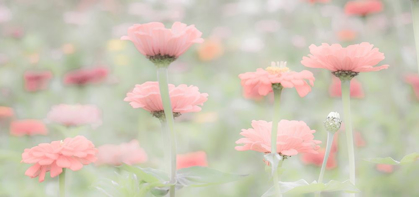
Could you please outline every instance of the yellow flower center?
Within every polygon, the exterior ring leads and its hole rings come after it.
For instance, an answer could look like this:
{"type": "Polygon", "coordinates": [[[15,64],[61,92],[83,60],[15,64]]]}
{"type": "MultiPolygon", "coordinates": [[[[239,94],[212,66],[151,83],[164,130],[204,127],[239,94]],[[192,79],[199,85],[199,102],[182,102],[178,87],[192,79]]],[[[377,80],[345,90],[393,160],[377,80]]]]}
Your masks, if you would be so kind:
{"type": "Polygon", "coordinates": [[[265,69],[268,73],[273,74],[278,74],[286,72],[288,72],[291,70],[287,67],[286,66],[287,62],[283,62],[283,61],[281,62],[272,62],[270,67],[268,67],[265,69]]]}

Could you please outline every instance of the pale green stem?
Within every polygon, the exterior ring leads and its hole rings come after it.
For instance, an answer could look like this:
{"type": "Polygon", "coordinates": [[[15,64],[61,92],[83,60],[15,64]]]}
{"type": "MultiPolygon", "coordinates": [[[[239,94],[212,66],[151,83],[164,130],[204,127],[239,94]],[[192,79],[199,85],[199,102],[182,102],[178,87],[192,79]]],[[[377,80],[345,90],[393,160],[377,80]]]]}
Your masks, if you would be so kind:
{"type": "MultiPolygon", "coordinates": [[[[280,178],[278,172],[276,171],[273,177],[273,179],[276,195],[278,197],[282,197],[282,195],[279,184],[280,178]]],[[[282,167],[283,159],[284,161],[283,157],[279,162],[277,170],[281,168],[282,167]]]]}
{"type": "MultiPolygon", "coordinates": [[[[349,169],[349,173],[350,181],[354,186],[355,184],[355,166],[354,145],[353,135],[352,124],[351,116],[350,99],[350,80],[341,80],[342,99],[343,105],[344,117],[345,129],[347,144],[348,155],[349,169]]],[[[355,196],[355,194],[351,194],[350,196],[355,196]]]]}
{"type": "Polygon", "coordinates": [[[174,130],[174,121],[171,103],[169,93],[168,80],[168,76],[167,67],[159,67],[158,70],[158,76],[160,92],[163,105],[164,109],[165,119],[167,123],[168,129],[169,127],[170,147],[170,159],[171,163],[170,168],[170,182],[174,184],[170,188],[170,197],[175,197],[176,172],[176,134],[174,130]]]}
{"type": "Polygon", "coordinates": [[[413,22],[414,34],[416,46],[417,58],[418,70],[419,72],[419,0],[412,0],[412,18],[413,22]]]}
{"type": "Polygon", "coordinates": [[[63,167],[62,172],[59,176],[59,191],[60,195],[58,196],[62,197],[65,197],[65,175],[66,169],[64,168],[63,167]]]}
{"type": "MultiPolygon", "coordinates": [[[[326,149],[322,165],[318,181],[318,183],[322,183],[323,182],[323,178],[329,156],[332,144],[333,144],[334,132],[328,132],[327,138],[327,142],[326,149]]],[[[320,196],[320,192],[316,193],[316,195],[318,197],[320,196]]]]}
{"type": "Polygon", "coordinates": [[[162,134],[162,147],[164,159],[163,161],[164,161],[162,165],[163,166],[162,168],[164,172],[168,172],[170,173],[171,160],[169,159],[170,153],[169,155],[167,150],[171,147],[166,147],[171,144],[169,137],[170,139],[170,132],[166,121],[165,120],[161,120],[162,134]]]}
{"type": "MultiPolygon", "coordinates": [[[[271,139],[271,153],[277,154],[277,138],[278,124],[280,120],[280,101],[282,89],[282,85],[280,88],[274,88],[274,112],[272,124],[271,139]]],[[[280,197],[282,196],[279,185],[279,180],[277,170],[278,166],[272,166],[270,167],[274,168],[273,173],[273,179],[276,195],[276,196],[280,197]]],[[[279,166],[283,165],[282,164],[283,158],[281,158],[279,166]]]]}

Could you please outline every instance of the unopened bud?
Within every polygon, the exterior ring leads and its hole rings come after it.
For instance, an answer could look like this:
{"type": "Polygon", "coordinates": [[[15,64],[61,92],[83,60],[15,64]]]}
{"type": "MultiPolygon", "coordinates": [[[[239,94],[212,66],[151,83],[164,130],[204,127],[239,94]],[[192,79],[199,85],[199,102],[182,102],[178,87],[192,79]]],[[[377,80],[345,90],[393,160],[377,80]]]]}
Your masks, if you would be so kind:
{"type": "Polygon", "coordinates": [[[328,132],[336,132],[340,129],[342,121],[340,118],[340,117],[339,113],[335,112],[330,112],[325,121],[324,120],[324,125],[325,127],[328,132]]]}

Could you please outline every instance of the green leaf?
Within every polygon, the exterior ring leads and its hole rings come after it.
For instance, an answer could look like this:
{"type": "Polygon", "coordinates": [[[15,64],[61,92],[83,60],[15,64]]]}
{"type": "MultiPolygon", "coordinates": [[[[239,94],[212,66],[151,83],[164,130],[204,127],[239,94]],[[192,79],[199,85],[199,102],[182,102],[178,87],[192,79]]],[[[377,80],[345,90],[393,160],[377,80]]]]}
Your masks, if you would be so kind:
{"type": "Polygon", "coordinates": [[[364,159],[367,161],[372,163],[381,164],[397,165],[401,165],[408,164],[412,163],[419,159],[419,153],[412,153],[403,157],[401,161],[397,161],[390,157],[382,158],[378,158],[364,159]]]}
{"type": "Polygon", "coordinates": [[[400,162],[400,164],[407,164],[412,163],[419,159],[419,153],[411,153],[411,154],[404,156],[400,162]]]}
{"type": "Polygon", "coordinates": [[[169,179],[166,173],[162,171],[156,169],[150,168],[143,168],[136,166],[132,166],[124,164],[124,165],[121,166],[121,168],[129,172],[131,172],[135,174],[142,180],[148,183],[165,183],[169,181],[169,179]]]}
{"type": "MultiPolygon", "coordinates": [[[[360,191],[351,183],[347,180],[348,181],[341,182],[333,180],[325,184],[323,183],[318,183],[315,181],[310,184],[306,181],[302,179],[294,182],[279,182],[280,186],[281,193],[286,194],[291,194],[298,195],[310,193],[323,192],[330,192],[343,191],[349,193],[355,193],[360,191]]],[[[276,195],[274,187],[271,187],[264,195],[263,193],[262,197],[272,197],[276,195]]]]}
{"type": "Polygon", "coordinates": [[[236,175],[228,173],[220,172],[220,171],[204,167],[196,166],[192,166],[194,167],[184,168],[179,170],[178,172],[177,179],[177,183],[182,186],[199,187],[203,187],[211,185],[222,184],[224,183],[236,181],[245,176],[243,175],[236,175]]]}

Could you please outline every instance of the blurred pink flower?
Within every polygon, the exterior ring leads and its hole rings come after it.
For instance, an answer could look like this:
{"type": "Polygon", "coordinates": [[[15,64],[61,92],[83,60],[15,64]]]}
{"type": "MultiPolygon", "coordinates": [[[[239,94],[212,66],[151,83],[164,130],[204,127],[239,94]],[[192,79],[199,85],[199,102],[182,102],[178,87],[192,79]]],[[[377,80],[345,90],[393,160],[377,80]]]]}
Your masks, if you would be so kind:
{"type": "Polygon", "coordinates": [[[0,120],[2,119],[6,119],[10,118],[14,116],[14,110],[12,108],[3,106],[0,106],[0,120]]]}
{"type": "Polygon", "coordinates": [[[352,15],[365,16],[369,14],[381,12],[383,9],[383,3],[379,0],[357,0],[353,1],[348,1],[345,6],[344,11],[345,9],[345,14],[350,15],[352,15]]]}
{"type": "Polygon", "coordinates": [[[119,145],[115,145],[109,144],[98,147],[97,160],[95,163],[97,165],[102,165],[106,164],[116,166],[122,165],[124,163],[130,165],[132,165],[146,162],[148,158],[146,153],[140,146],[138,140],[133,140],[128,143],[123,143],[119,145]]]}
{"type": "Polygon", "coordinates": [[[199,166],[204,166],[204,167],[208,166],[206,153],[202,151],[197,151],[199,152],[193,152],[185,154],[181,154],[177,155],[177,169],[188,168],[188,167],[199,166]]]}
{"type": "Polygon", "coordinates": [[[393,165],[385,164],[377,164],[376,167],[377,170],[385,173],[392,173],[394,171],[394,167],[393,165]]]}
{"type": "Polygon", "coordinates": [[[51,177],[55,177],[62,173],[62,168],[66,168],[70,169],[74,171],[80,170],[83,166],[93,162],[96,160],[95,154],[97,153],[97,149],[95,148],[93,143],[82,136],[77,136],[73,138],[67,138],[63,141],[54,141],[50,143],[42,143],[34,147],[29,149],[25,149],[22,155],[22,163],[35,164],[24,173],[29,177],[34,178],[39,176],[39,182],[43,182],[46,174],[49,170],[51,177]]]}
{"type": "MultiPolygon", "coordinates": [[[[311,153],[316,154],[320,146],[316,145],[321,143],[321,141],[315,140],[313,134],[316,130],[312,130],[302,121],[296,121],[282,120],[278,123],[277,146],[278,154],[290,156],[296,155],[299,153],[311,153]]],[[[243,129],[240,134],[246,138],[242,138],[237,141],[236,140],[236,144],[245,144],[242,146],[236,146],[235,149],[239,151],[253,150],[258,152],[269,153],[271,152],[271,138],[272,122],[261,121],[252,121],[252,128],[248,129],[243,129]]]]}
{"type": "Polygon", "coordinates": [[[362,42],[364,43],[349,46],[345,48],[338,44],[329,45],[324,43],[320,46],[311,45],[309,48],[311,53],[308,57],[303,57],[303,60],[301,62],[304,66],[314,68],[324,68],[329,70],[333,72],[340,71],[348,71],[357,73],[362,72],[366,72],[377,71],[388,68],[388,65],[384,65],[376,67],[373,67],[385,58],[383,53],[379,52],[378,48],[372,48],[375,47],[371,44],[366,42],[362,42]]]}
{"type": "Polygon", "coordinates": [[[101,112],[96,106],[92,105],[82,105],[78,104],[74,105],[61,104],[52,107],[47,116],[47,120],[50,122],[60,124],[66,126],[75,126],[90,125],[94,127],[100,126],[102,122],[101,119],[101,112]]]}
{"type": "Polygon", "coordinates": [[[35,135],[45,135],[49,132],[48,131],[44,123],[38,120],[34,120],[29,119],[25,120],[18,120],[11,122],[10,129],[10,134],[15,136],[19,136],[30,135],[30,136],[35,135]]]}
{"type": "MultiPolygon", "coordinates": [[[[355,79],[352,79],[350,83],[350,96],[353,98],[363,98],[364,96],[364,94],[362,86],[360,82],[355,79]]],[[[342,96],[341,87],[341,82],[338,77],[333,77],[333,80],[330,86],[329,91],[331,97],[340,97],[342,96]]]]}
{"type": "Polygon", "coordinates": [[[30,92],[33,92],[41,90],[46,89],[50,80],[52,77],[52,73],[49,71],[26,71],[24,75],[25,85],[25,89],[30,92]]]}
{"type": "Polygon", "coordinates": [[[354,134],[354,141],[356,146],[359,147],[364,147],[366,146],[366,142],[364,138],[361,133],[362,132],[355,131],[354,134]]]}
{"type": "Polygon", "coordinates": [[[95,67],[91,68],[84,68],[72,71],[65,74],[64,79],[64,84],[69,85],[76,85],[83,86],[83,85],[99,83],[105,80],[108,75],[109,71],[107,68],[103,67],[95,67]]]}
{"type": "MultiPolygon", "coordinates": [[[[301,159],[305,164],[312,164],[321,168],[325,154],[325,150],[326,149],[322,148],[317,152],[319,152],[318,154],[308,153],[302,155],[301,159]]],[[[336,167],[337,166],[336,153],[337,152],[331,151],[329,155],[329,157],[326,166],[327,169],[332,169],[336,167]]]]}
{"type": "Polygon", "coordinates": [[[337,33],[339,40],[344,41],[351,41],[355,40],[357,36],[357,32],[349,29],[346,29],[342,30],[337,33]]]}
{"type": "MultiPolygon", "coordinates": [[[[173,113],[179,113],[197,112],[202,110],[198,105],[203,105],[203,103],[207,101],[208,94],[204,93],[200,93],[198,87],[194,86],[189,86],[182,84],[176,87],[175,85],[169,83],[169,93],[172,105],[173,113]]],[[[163,106],[161,99],[158,82],[146,82],[140,85],[136,85],[132,92],[127,93],[127,95],[124,101],[128,101],[133,108],[142,108],[152,113],[164,111],[163,106]]]]}
{"type": "Polygon", "coordinates": [[[329,0],[305,0],[312,4],[317,3],[327,3],[331,1],[329,0]]]}
{"type": "Polygon", "coordinates": [[[411,85],[412,86],[417,99],[419,100],[419,76],[416,74],[409,74],[404,77],[405,82],[411,85]]]}
{"type": "MultiPolygon", "coordinates": [[[[313,86],[315,78],[311,72],[306,70],[299,72],[289,71],[288,67],[276,67],[272,66],[265,69],[258,68],[255,72],[248,72],[238,75],[241,80],[241,84],[244,89],[244,96],[247,98],[257,98],[261,96],[266,96],[268,93],[273,92],[272,85],[275,84],[281,84],[282,87],[287,88],[295,88],[300,96],[303,97],[307,95],[311,90],[311,86],[313,86]]],[[[286,63],[282,63],[283,66],[286,63]]]]}
{"type": "Polygon", "coordinates": [[[171,29],[166,29],[162,23],[156,22],[150,22],[152,23],[140,24],[136,24],[132,26],[128,29],[128,36],[121,37],[122,40],[129,40],[133,42],[139,52],[144,55],[151,59],[173,58],[177,58],[181,55],[194,43],[201,43],[204,41],[201,37],[202,33],[196,29],[194,25],[186,26],[188,25],[178,22],[176,22],[173,24],[171,29]]]}

